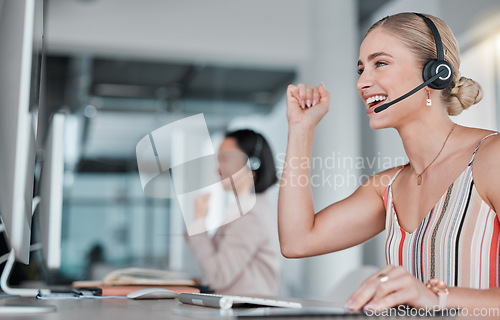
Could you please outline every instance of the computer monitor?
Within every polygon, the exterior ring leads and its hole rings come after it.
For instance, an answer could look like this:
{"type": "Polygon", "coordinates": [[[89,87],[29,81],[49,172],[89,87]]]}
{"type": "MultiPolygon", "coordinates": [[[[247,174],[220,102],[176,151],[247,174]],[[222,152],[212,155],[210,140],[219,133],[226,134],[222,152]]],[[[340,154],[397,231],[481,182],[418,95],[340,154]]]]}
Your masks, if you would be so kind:
{"type": "Polygon", "coordinates": [[[61,238],[64,176],[64,136],[66,114],[61,113],[57,113],[52,116],[43,150],[43,157],[40,178],[38,186],[40,202],[34,216],[38,237],[41,247],[44,266],[53,271],[60,269],[61,257],[61,238]]]}
{"type": "MultiPolygon", "coordinates": [[[[29,262],[31,231],[35,152],[35,137],[36,111],[39,101],[39,90],[41,70],[43,23],[43,0],[5,0],[0,3],[0,213],[6,234],[7,243],[10,247],[11,251],[8,262],[4,268],[0,282],[4,292],[18,294],[18,292],[10,290],[7,282],[14,259],[25,264],[29,262]]],[[[19,293],[23,295],[35,295],[35,290],[19,293]]]]}
{"type": "Polygon", "coordinates": [[[32,63],[34,44],[35,5],[42,2],[33,0],[22,0],[20,1],[3,1],[0,11],[0,134],[0,212],[7,235],[8,243],[15,253],[17,260],[24,263],[29,263],[30,228],[31,226],[34,172],[35,150],[33,120],[33,115],[30,111],[30,103],[36,104],[38,99],[38,89],[31,90],[31,84],[37,82],[31,80],[33,75],[36,78],[40,76],[40,68],[32,63]]]}

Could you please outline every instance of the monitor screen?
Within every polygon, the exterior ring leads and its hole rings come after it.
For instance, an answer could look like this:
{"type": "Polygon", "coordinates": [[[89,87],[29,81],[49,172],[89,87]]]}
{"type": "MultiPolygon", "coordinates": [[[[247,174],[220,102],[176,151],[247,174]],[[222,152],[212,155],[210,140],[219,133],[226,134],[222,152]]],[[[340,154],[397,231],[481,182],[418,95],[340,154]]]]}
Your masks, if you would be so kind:
{"type": "Polygon", "coordinates": [[[53,115],[49,128],[43,150],[43,158],[39,186],[40,203],[34,217],[41,247],[44,265],[50,270],[55,270],[59,269],[61,260],[61,236],[63,197],[64,174],[64,143],[65,115],[61,113],[57,113],[53,115]]]}
{"type": "Polygon", "coordinates": [[[40,71],[42,51],[43,17],[43,0],[38,0],[0,1],[0,158],[0,212],[6,232],[8,244],[14,252],[17,260],[24,263],[29,263],[34,173],[35,151],[35,135],[36,111],[39,97],[40,71]]]}

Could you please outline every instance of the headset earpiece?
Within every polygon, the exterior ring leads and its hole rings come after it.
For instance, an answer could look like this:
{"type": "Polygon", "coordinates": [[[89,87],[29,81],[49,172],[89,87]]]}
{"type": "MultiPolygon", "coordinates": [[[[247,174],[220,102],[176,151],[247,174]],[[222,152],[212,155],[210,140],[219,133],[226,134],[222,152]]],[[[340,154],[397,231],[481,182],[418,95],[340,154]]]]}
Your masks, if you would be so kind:
{"type": "Polygon", "coordinates": [[[449,63],[445,61],[441,60],[430,60],[425,66],[423,70],[423,76],[424,82],[438,74],[439,72],[443,72],[442,76],[439,77],[435,80],[431,82],[428,86],[433,89],[442,90],[449,86],[453,79],[453,69],[449,63]],[[442,71],[445,70],[446,72],[442,71]]]}
{"type": "Polygon", "coordinates": [[[444,59],[444,52],[442,43],[440,35],[435,25],[432,20],[425,16],[418,13],[414,13],[423,19],[430,28],[434,38],[436,46],[437,59],[430,60],[425,66],[423,70],[423,78],[424,82],[425,82],[435,76],[439,73],[443,74],[435,80],[429,83],[428,86],[433,89],[442,90],[446,88],[452,82],[453,78],[453,69],[449,63],[444,59]]]}
{"type": "Polygon", "coordinates": [[[254,156],[250,158],[249,159],[250,163],[250,167],[252,171],[255,171],[259,169],[261,165],[261,162],[259,158],[254,156]]]}
{"type": "Polygon", "coordinates": [[[254,171],[258,170],[261,166],[260,154],[262,149],[262,143],[263,145],[262,139],[257,133],[256,135],[256,140],[255,145],[252,156],[249,158],[250,166],[251,170],[254,171]]]}

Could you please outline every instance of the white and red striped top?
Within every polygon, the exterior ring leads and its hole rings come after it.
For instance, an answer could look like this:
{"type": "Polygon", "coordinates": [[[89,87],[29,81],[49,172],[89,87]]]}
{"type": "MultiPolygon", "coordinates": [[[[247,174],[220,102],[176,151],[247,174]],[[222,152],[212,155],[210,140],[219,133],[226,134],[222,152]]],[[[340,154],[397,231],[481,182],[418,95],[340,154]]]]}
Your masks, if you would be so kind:
{"type": "Polygon", "coordinates": [[[499,133],[493,133],[483,138],[475,150],[471,160],[466,168],[462,173],[451,185],[427,215],[415,231],[409,233],[402,229],[398,223],[397,214],[393,203],[391,185],[402,168],[398,171],[389,184],[384,195],[384,201],[386,209],[386,224],[387,236],[385,246],[386,262],[390,264],[403,267],[411,274],[425,283],[430,279],[435,278],[442,280],[449,286],[455,286],[482,289],[492,288],[500,286],[500,223],[496,212],[486,204],[477,192],[472,175],[472,165],[476,153],[481,143],[488,137],[499,133]]]}

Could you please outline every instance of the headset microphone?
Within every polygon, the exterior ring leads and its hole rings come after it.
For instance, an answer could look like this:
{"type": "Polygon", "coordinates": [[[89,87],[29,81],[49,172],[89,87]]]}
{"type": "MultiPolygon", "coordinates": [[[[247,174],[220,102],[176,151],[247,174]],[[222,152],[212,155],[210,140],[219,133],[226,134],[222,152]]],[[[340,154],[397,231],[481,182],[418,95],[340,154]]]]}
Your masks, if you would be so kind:
{"type": "Polygon", "coordinates": [[[420,85],[406,94],[390,102],[381,105],[374,109],[374,113],[378,113],[386,109],[390,106],[408,97],[417,92],[426,86],[428,86],[433,89],[442,90],[449,86],[453,79],[453,69],[449,63],[444,58],[444,51],[440,35],[433,21],[420,13],[414,13],[423,19],[430,28],[434,38],[436,46],[437,59],[430,60],[425,66],[423,70],[423,78],[424,82],[420,85]]]}
{"type": "Polygon", "coordinates": [[[412,90],[404,95],[390,102],[381,105],[375,108],[373,112],[378,113],[386,109],[390,106],[412,95],[431,83],[437,79],[445,74],[446,70],[441,70],[440,72],[432,77],[431,78],[412,90]]]}

